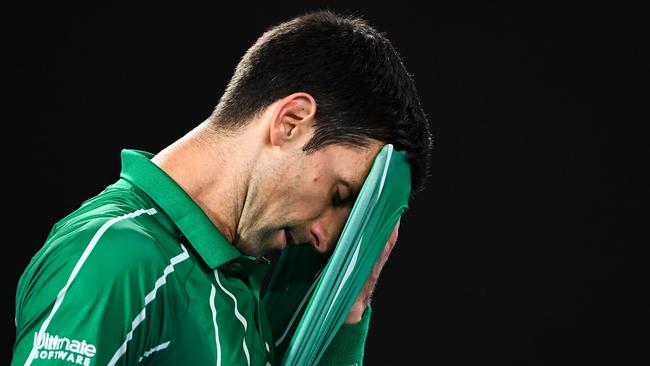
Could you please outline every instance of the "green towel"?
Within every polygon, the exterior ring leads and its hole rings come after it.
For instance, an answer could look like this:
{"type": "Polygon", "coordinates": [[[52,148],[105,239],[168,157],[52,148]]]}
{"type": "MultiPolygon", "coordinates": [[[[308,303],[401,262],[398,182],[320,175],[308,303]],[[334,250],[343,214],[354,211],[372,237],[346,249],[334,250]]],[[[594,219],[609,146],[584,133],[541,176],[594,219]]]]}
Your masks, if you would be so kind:
{"type": "Polygon", "coordinates": [[[275,357],[282,357],[282,365],[316,365],[343,322],[385,246],[396,223],[407,209],[410,192],[410,170],[405,152],[395,151],[389,143],[379,152],[356,200],[334,251],[329,257],[320,255],[307,245],[288,247],[282,254],[267,290],[264,300],[265,309],[270,320],[276,347],[275,357]]]}

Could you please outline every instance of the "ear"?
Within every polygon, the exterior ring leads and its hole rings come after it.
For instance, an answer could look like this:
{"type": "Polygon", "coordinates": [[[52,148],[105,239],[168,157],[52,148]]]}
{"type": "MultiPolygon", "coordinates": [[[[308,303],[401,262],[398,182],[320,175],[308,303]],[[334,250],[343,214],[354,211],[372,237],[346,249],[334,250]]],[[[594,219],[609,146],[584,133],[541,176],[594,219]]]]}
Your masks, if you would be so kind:
{"type": "Polygon", "coordinates": [[[290,95],[280,100],[277,104],[270,123],[270,142],[272,146],[283,146],[287,144],[297,144],[304,145],[311,136],[313,132],[313,127],[316,110],[316,104],[315,100],[309,93],[299,92],[290,95]]]}

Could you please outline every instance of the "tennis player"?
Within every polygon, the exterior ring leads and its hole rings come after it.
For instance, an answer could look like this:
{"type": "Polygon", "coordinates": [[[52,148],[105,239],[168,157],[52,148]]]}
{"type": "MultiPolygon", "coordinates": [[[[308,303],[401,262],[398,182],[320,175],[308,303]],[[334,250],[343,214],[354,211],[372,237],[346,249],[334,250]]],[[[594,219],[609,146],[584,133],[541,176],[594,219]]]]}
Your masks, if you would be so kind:
{"type": "MultiPolygon", "coordinates": [[[[290,245],[309,245],[322,254],[333,248],[377,152],[388,142],[409,154],[414,192],[423,187],[431,141],[427,119],[421,106],[413,80],[390,41],[363,19],[321,11],[308,13],[270,28],[246,51],[212,114],[189,133],[155,155],[144,151],[123,150],[121,175],[117,181],[54,225],[42,249],[35,254],[19,281],[16,297],[16,338],[11,365],[275,365],[282,357],[275,353],[268,320],[260,301],[260,286],[270,265],[263,254],[290,245]]],[[[396,227],[383,255],[321,362],[339,365],[361,364],[370,315],[369,301],[378,274],[398,236],[396,227]]]]}

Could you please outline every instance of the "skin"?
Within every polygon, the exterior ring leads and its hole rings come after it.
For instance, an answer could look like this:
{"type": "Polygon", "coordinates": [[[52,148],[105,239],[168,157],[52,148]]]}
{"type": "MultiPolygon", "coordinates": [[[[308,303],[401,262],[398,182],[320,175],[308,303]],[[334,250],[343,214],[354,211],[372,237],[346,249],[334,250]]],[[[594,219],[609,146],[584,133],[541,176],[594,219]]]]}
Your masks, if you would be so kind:
{"type": "MultiPolygon", "coordinates": [[[[336,144],[326,146],[308,154],[301,150],[313,135],[317,105],[312,96],[303,92],[292,94],[273,103],[243,126],[235,130],[219,130],[206,121],[156,155],[152,161],[177,182],[204,211],[219,230],[245,255],[260,256],[271,250],[279,250],[289,245],[310,244],[317,251],[324,253],[333,249],[375,156],[384,144],[373,139],[364,147],[336,144]]],[[[355,323],[359,321],[370,300],[378,275],[397,239],[398,223],[373,271],[346,319],[345,323],[355,323]]]]}

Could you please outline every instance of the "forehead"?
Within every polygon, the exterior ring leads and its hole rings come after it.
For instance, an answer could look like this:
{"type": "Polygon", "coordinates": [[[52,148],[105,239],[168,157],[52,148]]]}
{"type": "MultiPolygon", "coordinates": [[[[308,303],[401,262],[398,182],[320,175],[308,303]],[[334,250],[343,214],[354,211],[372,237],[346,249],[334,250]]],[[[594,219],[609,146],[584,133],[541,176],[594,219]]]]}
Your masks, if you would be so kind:
{"type": "Polygon", "coordinates": [[[360,185],[364,180],[377,154],[385,144],[379,141],[373,140],[365,147],[340,144],[334,144],[328,145],[318,150],[321,165],[339,178],[344,179],[353,184],[360,185]]]}

